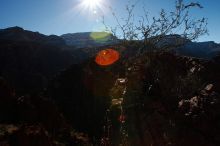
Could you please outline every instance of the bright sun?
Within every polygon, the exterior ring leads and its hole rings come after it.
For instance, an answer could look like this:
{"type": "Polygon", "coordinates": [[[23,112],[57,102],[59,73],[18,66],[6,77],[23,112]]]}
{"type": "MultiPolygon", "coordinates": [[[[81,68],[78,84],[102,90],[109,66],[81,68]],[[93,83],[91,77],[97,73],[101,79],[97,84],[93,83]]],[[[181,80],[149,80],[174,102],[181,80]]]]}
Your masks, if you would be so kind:
{"type": "Polygon", "coordinates": [[[87,8],[94,10],[98,8],[100,8],[101,4],[101,1],[103,0],[82,0],[82,5],[87,8]]]}
{"type": "Polygon", "coordinates": [[[76,7],[77,10],[79,10],[79,12],[88,16],[90,17],[88,18],[94,18],[94,16],[97,20],[97,22],[99,18],[98,17],[105,15],[108,13],[108,0],[78,0],[79,2],[77,6],[76,7]]]}

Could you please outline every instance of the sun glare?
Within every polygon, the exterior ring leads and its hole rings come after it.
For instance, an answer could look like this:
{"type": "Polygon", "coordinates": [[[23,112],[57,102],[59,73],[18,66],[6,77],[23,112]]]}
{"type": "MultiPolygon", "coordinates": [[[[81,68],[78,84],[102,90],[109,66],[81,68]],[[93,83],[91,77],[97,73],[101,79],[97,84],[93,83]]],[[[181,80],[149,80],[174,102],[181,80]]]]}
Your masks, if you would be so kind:
{"type": "Polygon", "coordinates": [[[101,5],[101,1],[103,0],[82,0],[82,5],[83,5],[87,8],[94,10],[100,7],[101,5]]]}
{"type": "Polygon", "coordinates": [[[108,7],[109,9],[109,0],[77,0],[80,2],[76,5],[75,10],[76,10],[82,14],[87,16],[91,19],[97,18],[105,15],[109,12],[108,7]]]}

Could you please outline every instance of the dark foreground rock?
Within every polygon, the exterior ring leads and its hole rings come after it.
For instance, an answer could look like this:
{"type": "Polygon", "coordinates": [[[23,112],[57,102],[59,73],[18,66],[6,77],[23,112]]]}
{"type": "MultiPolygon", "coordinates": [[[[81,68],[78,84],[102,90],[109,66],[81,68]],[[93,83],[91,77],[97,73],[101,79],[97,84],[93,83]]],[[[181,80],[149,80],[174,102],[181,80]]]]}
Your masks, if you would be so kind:
{"type": "Polygon", "coordinates": [[[0,144],[6,146],[30,146],[71,145],[99,145],[101,140],[108,140],[111,145],[117,146],[122,143],[134,146],[192,146],[196,145],[205,146],[216,146],[220,144],[219,138],[220,132],[220,74],[219,61],[218,57],[209,61],[189,57],[177,56],[171,53],[163,52],[148,52],[140,55],[127,58],[123,56],[119,61],[112,65],[108,66],[100,66],[95,63],[94,58],[88,60],[83,63],[73,65],[58,74],[49,81],[47,89],[37,94],[29,94],[17,95],[16,92],[5,79],[1,78],[0,83],[0,115],[0,144]],[[103,130],[106,129],[106,110],[110,114],[109,118],[111,122],[107,123],[110,128],[110,133],[107,137],[103,130]],[[125,130],[126,140],[121,138],[122,131],[120,130],[122,125],[125,130]],[[121,108],[115,108],[111,105],[111,101],[116,105],[123,108],[123,114],[120,113],[121,108]]]}

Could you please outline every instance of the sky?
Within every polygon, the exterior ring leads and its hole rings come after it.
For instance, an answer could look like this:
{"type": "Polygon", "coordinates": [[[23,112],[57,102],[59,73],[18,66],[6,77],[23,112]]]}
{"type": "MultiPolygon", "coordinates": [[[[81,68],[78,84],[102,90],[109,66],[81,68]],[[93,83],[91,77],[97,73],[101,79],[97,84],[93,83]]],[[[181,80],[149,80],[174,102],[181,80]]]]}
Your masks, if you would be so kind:
{"type": "MultiPolygon", "coordinates": [[[[125,5],[129,3],[133,4],[137,0],[100,0],[96,4],[95,0],[91,3],[87,2],[90,0],[0,0],[0,29],[15,26],[19,26],[27,30],[36,31],[48,35],[53,34],[57,35],[61,35],[67,33],[83,32],[98,31],[103,31],[104,27],[102,23],[102,16],[104,16],[106,24],[109,26],[115,26],[116,23],[114,18],[112,17],[110,7],[111,7],[119,18],[125,18],[126,11],[125,10],[125,5]]],[[[199,18],[203,17],[208,18],[208,25],[209,35],[204,36],[200,37],[197,41],[214,41],[220,44],[220,17],[218,16],[220,11],[220,0],[196,0],[205,8],[201,9],[193,10],[191,14],[192,18],[199,18]]],[[[139,0],[134,10],[135,15],[137,18],[143,15],[143,5],[150,16],[157,16],[162,7],[163,8],[168,11],[173,10],[175,0],[139,0]]],[[[191,2],[190,0],[185,0],[186,3],[191,2]]]]}

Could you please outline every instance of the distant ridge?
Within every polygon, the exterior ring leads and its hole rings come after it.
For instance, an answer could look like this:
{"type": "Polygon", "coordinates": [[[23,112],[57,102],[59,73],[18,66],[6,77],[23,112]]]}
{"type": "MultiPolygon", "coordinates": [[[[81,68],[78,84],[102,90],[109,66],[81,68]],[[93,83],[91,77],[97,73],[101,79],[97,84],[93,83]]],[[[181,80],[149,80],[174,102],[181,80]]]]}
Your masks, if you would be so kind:
{"type": "Polygon", "coordinates": [[[64,40],[60,37],[55,35],[49,35],[49,36],[42,34],[38,32],[33,32],[28,30],[24,30],[23,28],[16,26],[14,27],[12,27],[4,29],[0,29],[0,40],[14,41],[19,42],[19,41],[32,42],[44,44],[49,45],[61,46],[66,45],[64,40]]]}
{"type": "Polygon", "coordinates": [[[61,35],[61,36],[65,41],[67,45],[72,46],[76,46],[74,47],[78,48],[95,47],[108,45],[111,44],[111,45],[117,43],[118,41],[119,40],[110,33],[106,32],[82,32],[80,33],[70,33],[61,35]]]}
{"type": "Polygon", "coordinates": [[[205,42],[189,42],[180,47],[176,48],[175,51],[179,54],[187,56],[195,57],[199,58],[210,59],[220,54],[220,44],[218,44],[213,41],[209,41],[205,42]]]}
{"type": "MultiPolygon", "coordinates": [[[[91,49],[99,47],[103,47],[109,45],[114,45],[121,41],[110,33],[106,32],[88,32],[70,33],[64,34],[60,36],[54,35],[45,35],[38,32],[33,32],[22,28],[17,26],[13,27],[12,27],[4,29],[0,29],[0,41],[30,42],[42,44],[47,45],[57,46],[71,50],[90,48],[91,49]]],[[[172,48],[172,51],[176,52],[177,54],[187,56],[208,59],[210,59],[220,54],[220,44],[213,42],[215,41],[199,42],[193,42],[189,40],[183,38],[179,35],[170,35],[166,36],[163,38],[156,44],[158,48],[166,46],[174,46],[179,43],[182,44],[177,47],[172,48]]]]}

